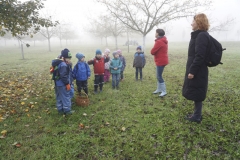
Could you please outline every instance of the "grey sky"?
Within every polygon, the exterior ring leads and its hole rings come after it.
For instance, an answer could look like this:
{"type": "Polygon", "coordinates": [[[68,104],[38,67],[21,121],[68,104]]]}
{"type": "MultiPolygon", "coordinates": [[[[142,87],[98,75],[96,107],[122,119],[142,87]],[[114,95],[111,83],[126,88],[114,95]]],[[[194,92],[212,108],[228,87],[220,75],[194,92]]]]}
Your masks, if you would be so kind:
{"type": "MultiPolygon", "coordinates": [[[[88,21],[89,18],[95,18],[101,13],[105,12],[105,8],[100,4],[95,1],[97,0],[48,0],[44,2],[46,9],[41,12],[44,13],[49,12],[50,14],[54,14],[55,18],[63,22],[63,21],[71,24],[74,28],[80,32],[80,35],[84,35],[89,34],[83,30],[90,25],[88,21]]],[[[223,40],[227,39],[228,40],[237,40],[236,35],[237,31],[240,30],[240,25],[239,21],[240,11],[239,12],[240,4],[240,0],[213,0],[213,6],[211,11],[206,11],[207,16],[210,17],[210,22],[214,20],[215,23],[211,24],[212,26],[217,24],[217,22],[224,21],[227,17],[232,17],[236,18],[235,20],[235,24],[230,28],[228,32],[212,33],[214,35],[223,40]]],[[[192,18],[186,18],[179,20],[173,21],[169,23],[162,26],[160,24],[159,28],[166,26],[170,28],[170,34],[168,35],[168,39],[175,41],[188,40],[191,30],[191,24],[192,18]],[[186,36],[182,39],[184,32],[186,36]]],[[[147,39],[151,39],[154,38],[154,33],[152,32],[147,35],[147,39]]]]}

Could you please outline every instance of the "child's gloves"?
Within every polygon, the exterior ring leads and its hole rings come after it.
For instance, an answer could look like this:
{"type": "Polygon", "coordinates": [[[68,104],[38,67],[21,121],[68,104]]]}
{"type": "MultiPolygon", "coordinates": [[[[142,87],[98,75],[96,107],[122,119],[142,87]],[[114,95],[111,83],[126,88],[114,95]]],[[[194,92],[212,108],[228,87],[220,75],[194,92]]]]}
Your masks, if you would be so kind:
{"type": "Polygon", "coordinates": [[[66,86],[66,90],[69,91],[71,88],[70,84],[67,84],[66,86]]]}

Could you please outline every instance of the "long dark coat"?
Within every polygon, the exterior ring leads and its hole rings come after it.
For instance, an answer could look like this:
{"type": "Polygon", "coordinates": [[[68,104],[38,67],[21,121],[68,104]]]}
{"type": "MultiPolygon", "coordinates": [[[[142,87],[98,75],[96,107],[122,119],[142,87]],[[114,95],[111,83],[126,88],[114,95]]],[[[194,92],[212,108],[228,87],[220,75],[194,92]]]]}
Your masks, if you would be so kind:
{"type": "Polygon", "coordinates": [[[205,61],[208,50],[209,38],[209,33],[205,31],[198,30],[191,33],[191,39],[189,45],[188,54],[188,58],[186,66],[186,70],[183,88],[182,90],[182,94],[186,99],[195,101],[199,102],[205,100],[208,86],[208,68],[206,65],[205,61]],[[188,75],[189,73],[193,74],[195,78],[191,79],[188,79],[188,75]]]}

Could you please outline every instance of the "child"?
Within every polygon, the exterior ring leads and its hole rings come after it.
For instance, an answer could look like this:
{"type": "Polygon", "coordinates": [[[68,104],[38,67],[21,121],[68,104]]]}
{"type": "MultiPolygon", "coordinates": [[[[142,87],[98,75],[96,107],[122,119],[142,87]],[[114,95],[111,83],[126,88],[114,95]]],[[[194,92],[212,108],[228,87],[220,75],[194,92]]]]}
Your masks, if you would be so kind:
{"type": "Polygon", "coordinates": [[[138,80],[138,72],[140,72],[140,79],[142,82],[142,68],[144,68],[145,64],[145,57],[143,52],[142,51],[141,46],[138,46],[136,50],[138,51],[135,53],[134,58],[133,67],[137,68],[136,69],[136,71],[135,76],[137,82],[138,80]]]}
{"type": "Polygon", "coordinates": [[[76,57],[78,60],[77,64],[74,67],[73,72],[73,76],[75,80],[76,78],[76,83],[79,94],[80,94],[82,89],[83,89],[86,94],[88,95],[88,81],[87,81],[90,77],[91,76],[91,72],[88,64],[84,61],[85,57],[83,54],[79,53],[78,54],[77,52],[76,57]]]}
{"type": "Polygon", "coordinates": [[[113,57],[114,57],[111,61],[110,66],[112,77],[112,88],[114,89],[116,89],[114,88],[119,89],[119,84],[120,76],[122,65],[122,63],[120,59],[119,60],[119,55],[117,51],[115,52],[113,52],[113,57]]]}
{"type": "Polygon", "coordinates": [[[58,70],[59,71],[57,71],[59,75],[57,79],[55,81],[55,85],[56,103],[57,109],[59,114],[64,114],[66,115],[71,114],[75,111],[71,110],[71,87],[72,82],[70,65],[67,65],[70,63],[71,57],[72,57],[70,52],[68,49],[64,49],[61,53],[61,58],[63,58],[52,62],[52,66],[57,66],[58,70]]]}
{"type": "MultiPolygon", "coordinates": [[[[109,82],[110,77],[110,73],[109,68],[110,62],[109,60],[106,64],[105,62],[105,67],[104,78],[104,82],[109,82]]],[[[108,49],[106,49],[104,53],[105,58],[107,56],[109,56],[110,50],[108,49]]]]}
{"type": "Polygon", "coordinates": [[[104,74],[105,68],[104,70],[105,65],[109,60],[109,56],[103,57],[102,58],[102,54],[101,50],[97,49],[96,52],[96,57],[89,61],[88,62],[89,65],[93,64],[94,72],[95,76],[94,85],[94,93],[97,94],[98,92],[98,85],[100,89],[100,92],[102,92],[102,90],[104,82],[104,74]]]}
{"type": "Polygon", "coordinates": [[[125,69],[126,65],[126,61],[124,56],[122,56],[122,51],[121,50],[117,50],[117,51],[119,55],[119,59],[121,60],[122,64],[120,76],[120,80],[123,81],[123,77],[124,79],[123,73],[125,69]]]}

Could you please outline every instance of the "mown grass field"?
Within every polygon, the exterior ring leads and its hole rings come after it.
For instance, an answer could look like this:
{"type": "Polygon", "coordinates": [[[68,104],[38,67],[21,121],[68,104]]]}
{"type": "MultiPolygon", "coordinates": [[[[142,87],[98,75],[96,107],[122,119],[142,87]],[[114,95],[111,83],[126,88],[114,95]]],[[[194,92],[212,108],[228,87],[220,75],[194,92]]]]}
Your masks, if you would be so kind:
{"type": "MultiPolygon", "coordinates": [[[[72,107],[76,112],[70,116],[59,116],[55,107],[55,97],[49,69],[51,62],[60,52],[62,48],[53,48],[52,53],[46,52],[47,47],[35,47],[25,48],[25,60],[21,60],[20,49],[12,47],[0,48],[0,133],[0,159],[24,159],[28,160],[45,159],[54,160],[65,159],[69,160],[80,159],[88,160],[115,159],[127,160],[158,159],[187,159],[191,160],[200,159],[240,159],[240,81],[239,53],[240,47],[239,42],[224,42],[223,46],[227,48],[223,57],[223,65],[209,69],[209,85],[207,98],[204,103],[203,112],[203,120],[201,124],[192,123],[185,120],[185,114],[193,112],[193,102],[185,100],[181,94],[187,56],[188,43],[169,43],[169,54],[170,64],[166,67],[163,75],[167,86],[168,95],[162,99],[152,93],[155,89],[157,83],[153,58],[149,53],[151,46],[146,50],[147,63],[143,71],[143,81],[135,82],[134,77],[135,71],[132,67],[134,47],[131,48],[131,53],[127,53],[127,47],[121,48],[127,61],[124,81],[120,83],[120,90],[112,90],[110,83],[104,84],[103,93],[97,95],[93,95],[93,73],[89,81],[90,99],[91,103],[89,107],[80,107],[73,105],[72,107]]],[[[79,51],[86,55],[86,61],[94,57],[94,53],[98,46],[69,46],[70,51],[75,55],[79,51]]],[[[73,63],[77,63],[77,59],[73,57],[73,63]]]]}

